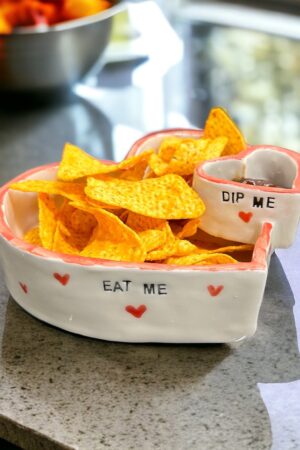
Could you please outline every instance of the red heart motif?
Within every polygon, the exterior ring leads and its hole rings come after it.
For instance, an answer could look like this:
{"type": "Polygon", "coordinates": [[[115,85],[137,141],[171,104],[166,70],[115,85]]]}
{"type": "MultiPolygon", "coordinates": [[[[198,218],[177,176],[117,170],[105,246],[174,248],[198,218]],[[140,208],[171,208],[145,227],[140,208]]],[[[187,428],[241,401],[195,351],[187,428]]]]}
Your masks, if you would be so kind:
{"type": "Polygon", "coordinates": [[[125,308],[126,311],[131,314],[135,317],[137,318],[141,318],[143,314],[144,314],[147,309],[148,308],[144,305],[140,305],[137,307],[135,307],[131,305],[127,305],[125,308]]]}
{"type": "Polygon", "coordinates": [[[53,273],[54,278],[57,280],[64,286],[69,282],[70,276],[69,274],[62,275],[58,273],[53,273]]]}
{"type": "Polygon", "coordinates": [[[28,292],[28,288],[26,284],[21,282],[19,282],[20,287],[21,287],[25,294],[29,293],[28,292]]]}
{"type": "Polygon", "coordinates": [[[241,211],[239,213],[239,217],[246,223],[248,223],[251,219],[253,215],[253,213],[249,212],[248,213],[241,211]]]}
{"type": "Polygon", "coordinates": [[[217,286],[209,285],[207,288],[211,296],[215,296],[219,295],[222,290],[223,290],[224,286],[222,285],[217,286]]]}

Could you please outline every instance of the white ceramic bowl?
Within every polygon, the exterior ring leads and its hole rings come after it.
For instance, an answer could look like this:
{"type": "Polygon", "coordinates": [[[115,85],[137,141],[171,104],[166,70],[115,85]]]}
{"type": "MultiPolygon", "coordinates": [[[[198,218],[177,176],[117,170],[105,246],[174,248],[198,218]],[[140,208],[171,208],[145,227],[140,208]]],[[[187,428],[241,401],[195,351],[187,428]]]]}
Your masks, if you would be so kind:
{"type": "Polygon", "coordinates": [[[300,155],[292,151],[272,146],[250,146],[247,150],[234,157],[225,157],[212,161],[205,162],[198,167],[194,175],[193,187],[201,196],[206,206],[206,211],[201,220],[201,228],[211,234],[221,237],[247,243],[255,243],[263,223],[267,221],[273,224],[272,241],[273,248],[287,248],[294,242],[300,216],[300,155]],[[265,179],[278,187],[255,186],[232,181],[241,177],[265,179]]]}
{"type": "MultiPolygon", "coordinates": [[[[152,263],[126,263],[59,254],[25,243],[22,239],[24,232],[37,223],[37,194],[9,191],[9,183],[0,190],[0,256],[8,289],[19,305],[39,319],[66,330],[83,335],[107,340],[129,342],[215,343],[235,341],[254,334],[267,276],[271,244],[272,224],[264,222],[257,237],[251,261],[230,265],[200,266],[175,266],[152,263]]],[[[168,130],[163,133],[154,133],[139,141],[133,147],[130,154],[138,152],[151,143],[157,145],[165,135],[200,136],[200,130],[168,130]]],[[[57,163],[29,170],[12,181],[28,179],[52,179],[56,177],[57,163]]]]}

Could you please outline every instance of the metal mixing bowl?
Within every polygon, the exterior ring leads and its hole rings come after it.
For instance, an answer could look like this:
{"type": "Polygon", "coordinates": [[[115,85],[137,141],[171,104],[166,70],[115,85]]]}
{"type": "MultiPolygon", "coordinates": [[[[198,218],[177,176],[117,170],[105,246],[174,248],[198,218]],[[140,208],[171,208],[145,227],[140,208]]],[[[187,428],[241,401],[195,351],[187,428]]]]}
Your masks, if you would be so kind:
{"type": "Polygon", "coordinates": [[[100,61],[109,40],[112,22],[112,17],[124,7],[124,3],[120,0],[115,2],[114,6],[102,12],[92,16],[57,24],[44,31],[35,29],[31,27],[23,28],[9,35],[0,34],[0,92],[31,92],[36,93],[56,91],[69,88],[76,82],[81,79],[100,61]]]}

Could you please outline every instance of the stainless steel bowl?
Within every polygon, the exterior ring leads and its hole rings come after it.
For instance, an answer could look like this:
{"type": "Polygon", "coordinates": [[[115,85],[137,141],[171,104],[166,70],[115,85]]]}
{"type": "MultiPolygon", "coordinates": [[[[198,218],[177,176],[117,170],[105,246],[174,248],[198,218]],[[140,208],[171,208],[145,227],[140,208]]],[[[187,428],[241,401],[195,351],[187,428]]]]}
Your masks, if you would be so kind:
{"type": "Polygon", "coordinates": [[[22,28],[10,35],[0,34],[0,92],[30,92],[37,93],[48,91],[62,90],[68,88],[88,74],[93,67],[99,63],[109,40],[113,16],[125,6],[123,1],[117,1],[114,6],[98,14],[91,16],[58,24],[45,31],[33,29],[32,27],[22,28]]]}

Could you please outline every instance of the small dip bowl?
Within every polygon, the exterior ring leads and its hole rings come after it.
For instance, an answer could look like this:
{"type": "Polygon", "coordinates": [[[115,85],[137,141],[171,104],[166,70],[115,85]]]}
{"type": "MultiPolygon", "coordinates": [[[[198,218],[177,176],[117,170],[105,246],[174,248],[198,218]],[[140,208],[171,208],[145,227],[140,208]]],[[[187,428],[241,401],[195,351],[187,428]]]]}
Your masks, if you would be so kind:
{"type": "Polygon", "coordinates": [[[263,223],[267,221],[273,224],[272,241],[273,248],[287,248],[294,242],[300,216],[300,155],[295,152],[278,147],[270,146],[249,146],[247,150],[235,156],[225,157],[210,161],[206,161],[197,168],[194,175],[193,186],[203,200],[206,206],[206,210],[201,220],[201,228],[212,235],[247,243],[255,243],[263,223]],[[276,186],[272,187],[257,185],[243,184],[234,180],[242,178],[262,179],[276,186]]]}

